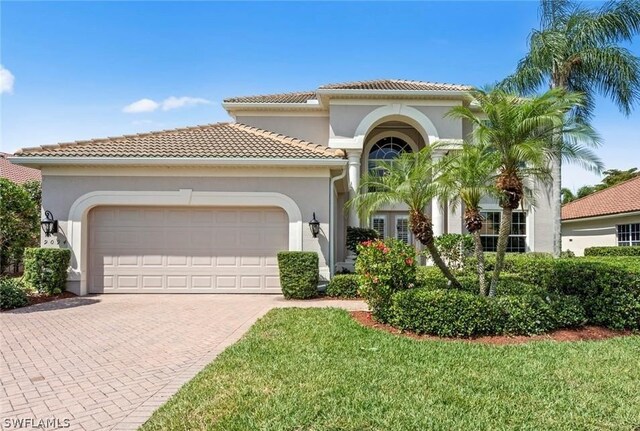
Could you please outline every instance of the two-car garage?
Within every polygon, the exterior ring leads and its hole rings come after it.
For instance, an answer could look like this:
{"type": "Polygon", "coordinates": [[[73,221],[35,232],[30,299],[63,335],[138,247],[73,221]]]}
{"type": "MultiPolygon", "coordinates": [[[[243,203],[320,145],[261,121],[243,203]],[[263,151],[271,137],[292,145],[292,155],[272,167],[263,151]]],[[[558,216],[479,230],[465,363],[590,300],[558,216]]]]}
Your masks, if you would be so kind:
{"type": "Polygon", "coordinates": [[[202,207],[102,206],[91,209],[88,219],[88,293],[280,293],[277,260],[277,252],[289,249],[289,220],[286,212],[278,207],[202,207]]]}

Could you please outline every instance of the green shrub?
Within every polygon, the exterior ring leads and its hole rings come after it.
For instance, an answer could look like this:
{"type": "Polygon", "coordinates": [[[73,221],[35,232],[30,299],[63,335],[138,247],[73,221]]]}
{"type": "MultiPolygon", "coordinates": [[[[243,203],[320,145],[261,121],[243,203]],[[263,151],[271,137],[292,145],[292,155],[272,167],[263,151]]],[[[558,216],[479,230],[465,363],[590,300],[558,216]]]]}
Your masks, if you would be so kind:
{"type": "Polygon", "coordinates": [[[416,286],[429,289],[442,289],[447,288],[448,284],[448,280],[446,278],[438,268],[434,266],[418,266],[416,272],[416,286]]]}
{"type": "MultiPolygon", "coordinates": [[[[574,295],[580,298],[589,322],[593,324],[605,326],[614,329],[623,329],[640,330],[640,264],[635,257],[598,257],[554,259],[545,255],[519,254],[521,255],[507,255],[505,259],[505,271],[517,274],[528,283],[538,286],[543,291],[553,294],[574,295]]],[[[491,269],[494,261],[493,256],[488,256],[489,269],[491,269]]]]}
{"type": "Polygon", "coordinates": [[[532,335],[546,332],[555,328],[555,321],[551,307],[544,299],[537,295],[528,295],[512,295],[498,296],[494,298],[488,298],[489,308],[493,308],[492,313],[487,313],[495,315],[494,328],[495,334],[521,335],[532,335]]]}
{"type": "Polygon", "coordinates": [[[546,298],[551,308],[555,323],[554,326],[557,328],[567,328],[583,326],[587,323],[587,318],[585,310],[579,297],[572,295],[550,295],[546,298]]]}
{"type": "Polygon", "coordinates": [[[0,277],[0,309],[6,310],[21,307],[28,305],[27,295],[20,279],[18,278],[0,277]]]}
{"type": "Polygon", "coordinates": [[[396,292],[414,287],[416,282],[416,253],[413,247],[401,241],[394,239],[367,241],[357,246],[359,254],[355,267],[360,287],[359,292],[368,304],[374,317],[381,322],[388,322],[390,315],[391,295],[396,292]]]}
{"type": "Polygon", "coordinates": [[[25,250],[24,261],[24,281],[26,286],[39,292],[46,295],[58,294],[65,290],[65,287],[70,258],[70,249],[42,248],[29,248],[25,250]]]}
{"type": "Polygon", "coordinates": [[[0,274],[6,272],[15,264],[19,264],[22,260],[25,248],[35,246],[39,243],[40,223],[40,203],[31,194],[32,184],[28,183],[26,187],[15,183],[5,178],[0,178],[0,274]]]}
{"type": "Polygon", "coordinates": [[[376,230],[369,228],[365,228],[348,226],[347,228],[346,241],[347,249],[357,254],[358,252],[357,246],[362,243],[368,241],[379,239],[379,234],[376,230]]]}
{"type": "Polygon", "coordinates": [[[640,247],[636,246],[601,246],[599,247],[589,247],[584,250],[584,256],[625,256],[640,257],[640,247]]]}
{"type": "Polygon", "coordinates": [[[278,261],[281,287],[283,294],[286,299],[305,299],[317,296],[317,288],[319,280],[319,260],[316,252],[291,251],[284,251],[277,254],[278,261]]]}
{"type": "Polygon", "coordinates": [[[357,275],[353,274],[345,274],[341,275],[334,275],[327,286],[326,294],[331,297],[354,298],[358,297],[358,288],[359,284],[357,275]]]}
{"type": "Polygon", "coordinates": [[[431,290],[420,288],[395,293],[392,298],[391,315],[391,322],[394,326],[403,330],[409,330],[421,334],[427,334],[445,337],[468,337],[491,333],[492,316],[487,313],[487,298],[454,289],[437,289],[431,290]]]}
{"type": "Polygon", "coordinates": [[[538,294],[523,293],[512,295],[506,294],[492,298],[480,296],[475,292],[468,292],[455,289],[440,289],[418,288],[398,292],[392,295],[390,323],[400,329],[412,331],[421,334],[427,334],[446,337],[469,337],[485,335],[530,335],[543,333],[557,328],[582,326],[586,320],[585,314],[579,299],[575,297],[556,295],[544,298],[538,294]]]}
{"type": "Polygon", "coordinates": [[[455,270],[461,269],[464,265],[467,258],[472,255],[474,247],[473,238],[468,234],[444,234],[434,238],[434,242],[443,259],[447,264],[450,269],[455,270]]]}

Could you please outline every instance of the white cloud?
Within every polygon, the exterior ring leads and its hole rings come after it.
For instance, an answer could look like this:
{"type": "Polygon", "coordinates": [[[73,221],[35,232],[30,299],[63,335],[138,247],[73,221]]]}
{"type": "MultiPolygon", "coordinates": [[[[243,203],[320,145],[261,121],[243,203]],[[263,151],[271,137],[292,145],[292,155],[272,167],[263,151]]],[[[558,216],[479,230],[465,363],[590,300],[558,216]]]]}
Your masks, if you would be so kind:
{"type": "Polygon", "coordinates": [[[128,113],[137,113],[152,112],[158,109],[160,105],[155,101],[150,99],[144,98],[132,103],[128,105],[123,108],[123,112],[128,113]]]}
{"type": "Polygon", "coordinates": [[[210,101],[202,98],[186,97],[187,96],[180,97],[176,97],[172,96],[162,101],[162,110],[166,111],[179,108],[193,106],[203,104],[211,104],[210,101]]]}
{"type": "Polygon", "coordinates": [[[157,102],[151,99],[145,98],[139,100],[128,105],[123,108],[123,112],[128,113],[138,113],[153,112],[159,109],[166,111],[186,107],[207,104],[211,104],[212,102],[206,99],[186,96],[180,97],[171,96],[160,102],[157,102]]]}
{"type": "Polygon", "coordinates": [[[7,69],[0,65],[0,94],[5,93],[12,93],[15,80],[14,75],[7,69]]]}

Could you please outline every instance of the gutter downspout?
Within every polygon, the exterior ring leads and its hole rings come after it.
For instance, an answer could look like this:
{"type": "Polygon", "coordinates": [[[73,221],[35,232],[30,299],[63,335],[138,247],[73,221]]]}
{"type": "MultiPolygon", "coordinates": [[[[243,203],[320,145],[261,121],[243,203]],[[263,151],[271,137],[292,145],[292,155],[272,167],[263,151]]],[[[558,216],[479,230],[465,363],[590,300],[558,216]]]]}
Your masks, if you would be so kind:
{"type": "Polygon", "coordinates": [[[329,251],[329,255],[330,277],[333,277],[335,270],[335,264],[336,246],[335,242],[336,234],[335,212],[334,209],[336,205],[336,201],[337,197],[335,191],[335,183],[340,180],[346,177],[348,166],[344,166],[341,174],[331,179],[330,184],[330,219],[329,236],[330,234],[329,243],[330,248],[329,251]]]}

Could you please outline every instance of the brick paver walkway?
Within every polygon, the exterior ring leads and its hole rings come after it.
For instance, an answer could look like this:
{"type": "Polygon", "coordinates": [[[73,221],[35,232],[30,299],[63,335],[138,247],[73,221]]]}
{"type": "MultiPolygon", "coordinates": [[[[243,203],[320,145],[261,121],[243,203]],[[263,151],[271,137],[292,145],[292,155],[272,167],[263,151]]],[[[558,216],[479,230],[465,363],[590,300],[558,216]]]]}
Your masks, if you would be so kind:
{"type": "MultiPolygon", "coordinates": [[[[279,295],[194,295],[107,295],[72,298],[0,313],[0,338],[2,358],[0,365],[0,421],[3,429],[31,428],[28,421],[58,420],[59,426],[71,425],[66,429],[103,430],[136,429],[164,402],[225,348],[239,339],[254,322],[272,308],[283,306],[336,306],[351,309],[364,309],[364,304],[358,301],[338,301],[322,300],[298,302],[286,301],[279,295]]],[[[45,429],[54,429],[50,421],[45,429]]]]}

